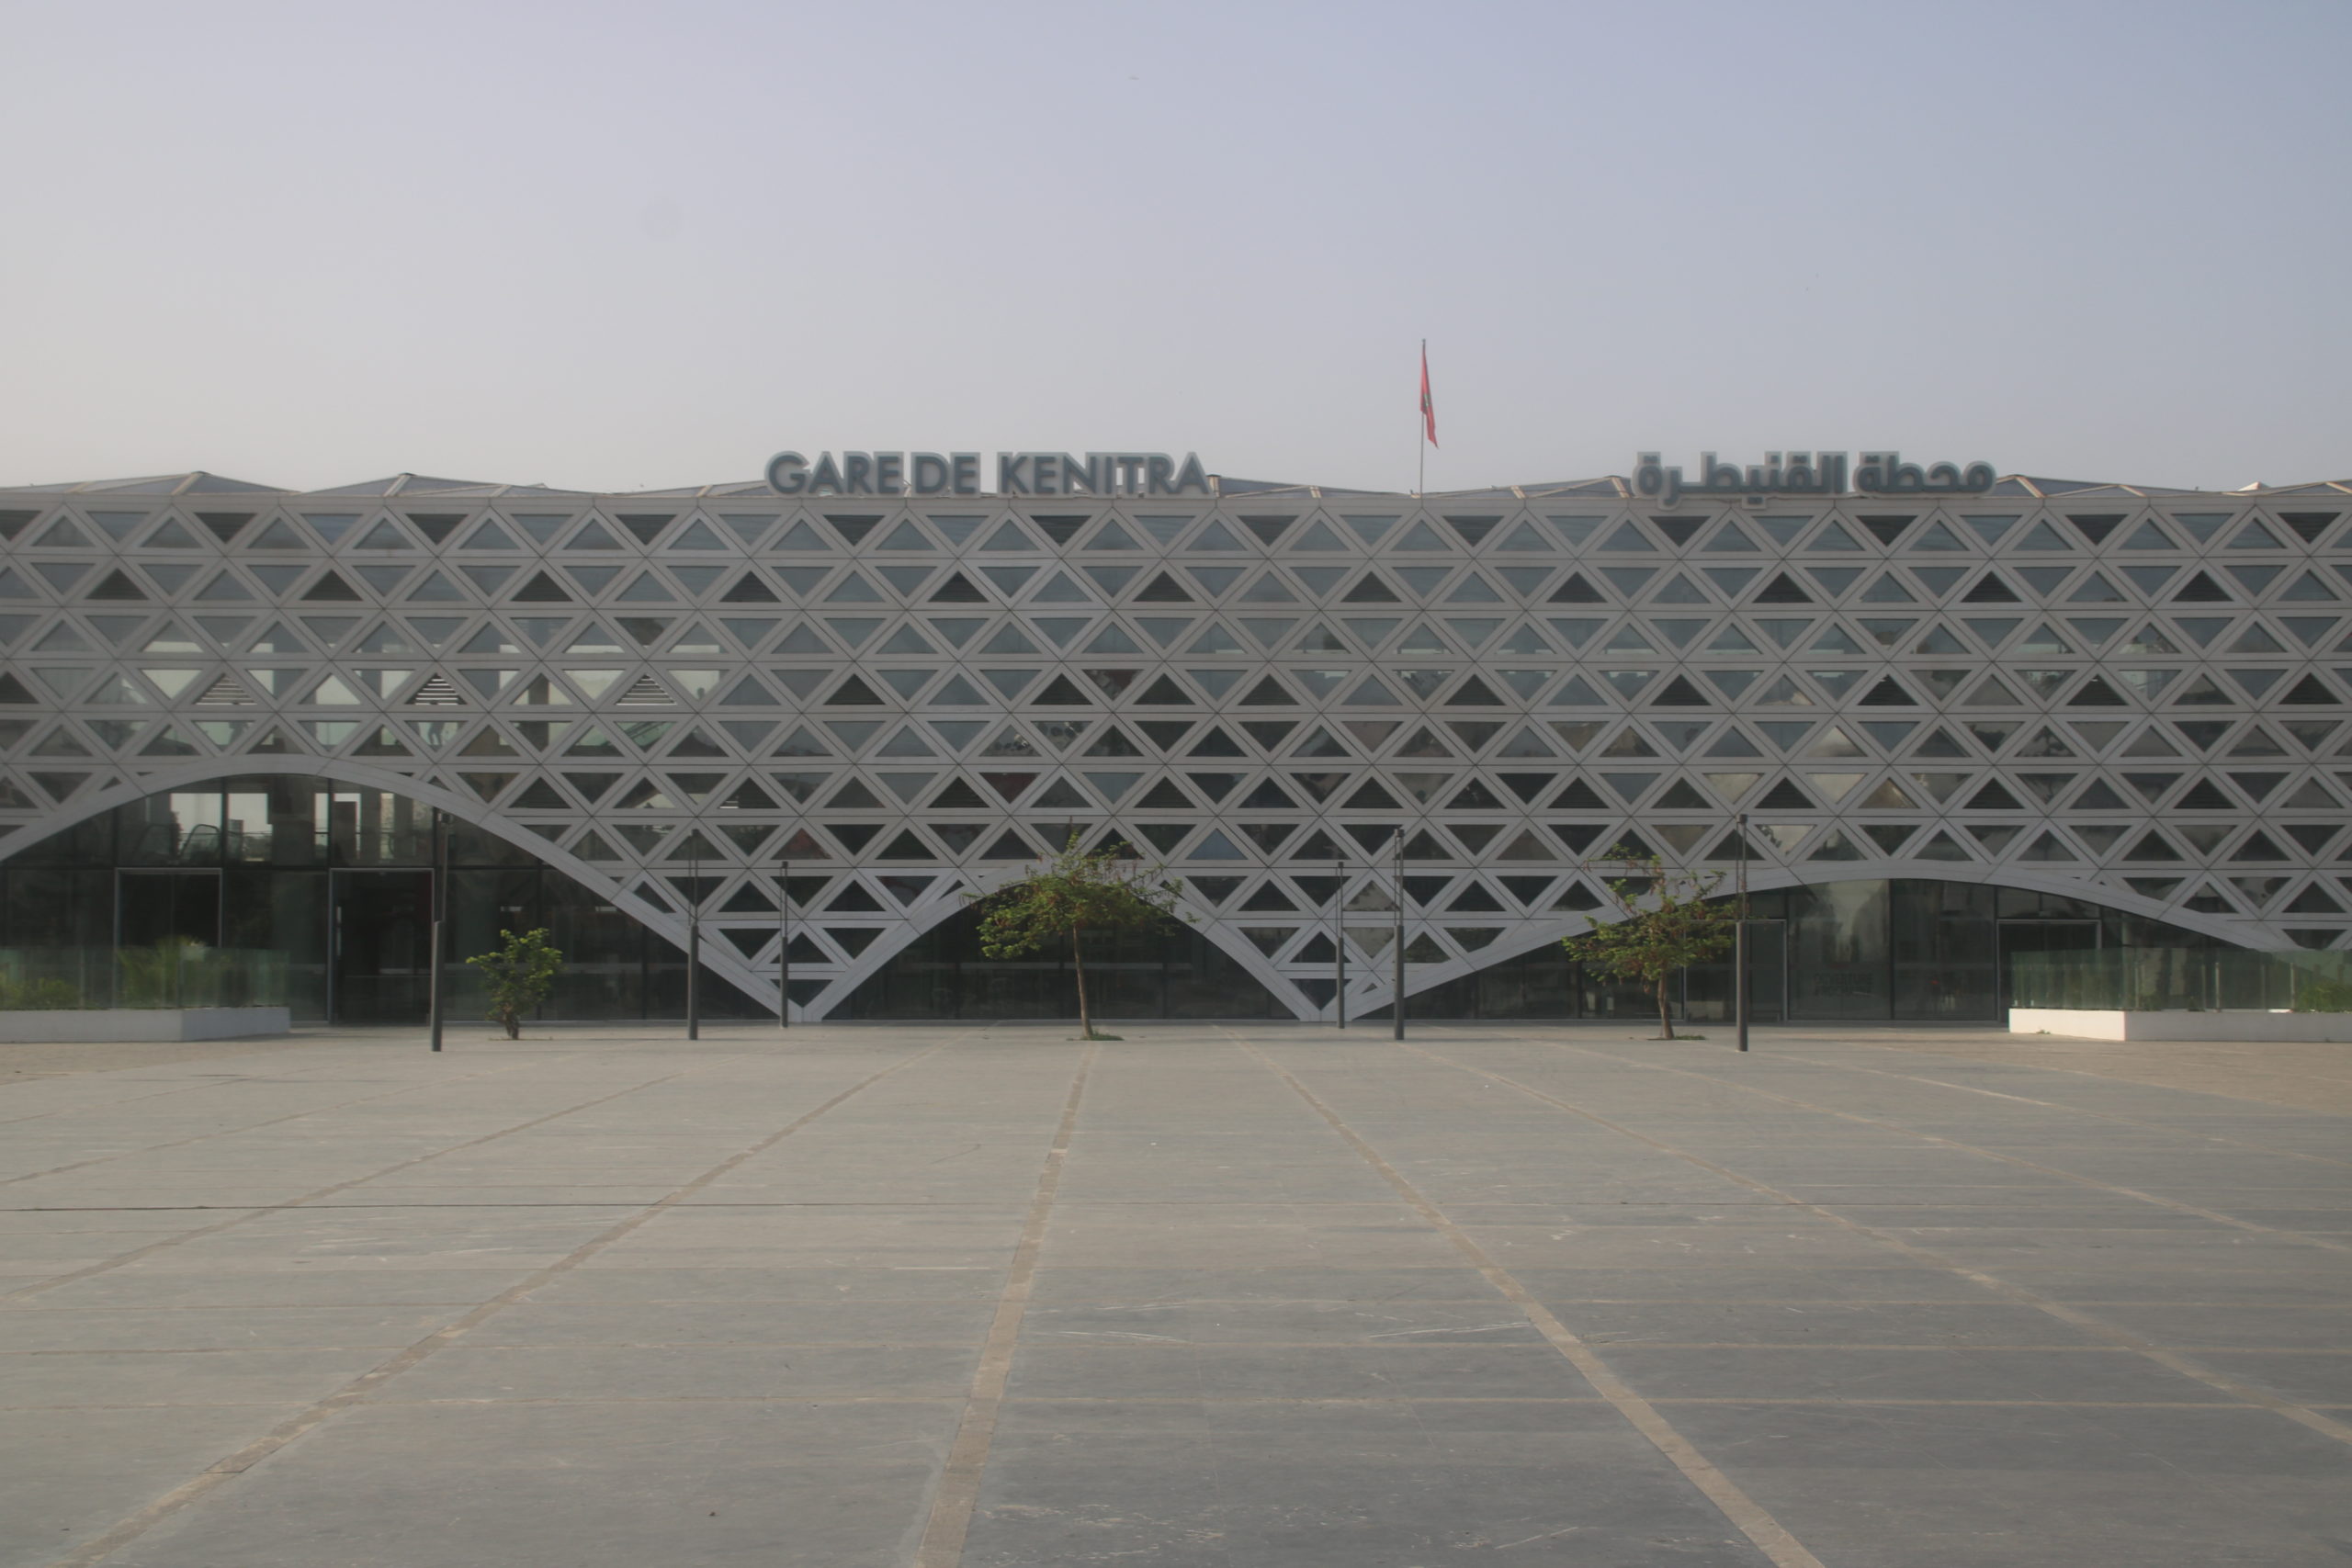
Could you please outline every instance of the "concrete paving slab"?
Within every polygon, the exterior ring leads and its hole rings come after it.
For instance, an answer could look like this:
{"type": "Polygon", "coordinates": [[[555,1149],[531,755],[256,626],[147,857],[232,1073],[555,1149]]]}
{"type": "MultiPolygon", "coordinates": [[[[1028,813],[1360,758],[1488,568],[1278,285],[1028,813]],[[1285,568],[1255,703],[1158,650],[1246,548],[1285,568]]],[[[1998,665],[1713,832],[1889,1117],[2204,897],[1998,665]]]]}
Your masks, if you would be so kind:
{"type": "Polygon", "coordinates": [[[165,1270],[141,1262],[59,1285],[28,1300],[41,1308],[123,1307],[255,1307],[430,1303],[470,1305],[485,1302],[527,1279],[530,1271],[519,1267],[342,1270],[301,1268],[206,1271],[165,1270]]]}
{"type": "Polygon", "coordinates": [[[237,1308],[175,1307],[157,1309],[23,1306],[6,1314],[7,1342],[0,1356],[40,1352],[122,1350],[144,1352],[356,1348],[393,1350],[413,1344],[458,1314],[456,1308],[388,1308],[377,1305],[338,1307],[253,1305],[237,1308]]]}
{"type": "Polygon", "coordinates": [[[517,1348],[464,1344],[443,1351],[388,1386],[378,1397],[383,1404],[430,1401],[857,1398],[953,1398],[968,1387],[974,1353],[971,1344],[938,1348],[847,1344],[813,1348],[732,1342],[725,1345],[568,1345],[517,1348]]]}
{"type": "Polygon", "coordinates": [[[100,1530],[144,1507],[248,1440],[251,1433],[300,1413],[300,1404],[269,1407],[235,1404],[201,1406],[0,1410],[0,1568],[35,1568],[69,1556],[100,1530]]]}
{"type": "Polygon", "coordinates": [[[857,1268],[828,1266],[792,1268],[750,1266],[705,1268],[688,1266],[666,1268],[608,1262],[602,1253],[571,1270],[534,1287],[526,1299],[534,1302],[781,1302],[984,1300],[993,1305],[1003,1289],[1004,1270],[1001,1267],[926,1266],[857,1268]]]}
{"type": "Polygon", "coordinates": [[[1564,1303],[1559,1309],[1581,1337],[1594,1345],[1857,1347],[2081,1347],[2106,1343],[2092,1332],[2031,1307],[1994,1303],[1813,1302],[1619,1303],[1564,1303]]]}
{"type": "Polygon", "coordinates": [[[2167,1303],[2152,1304],[2111,1303],[2101,1307],[2100,1317],[2158,1344],[2177,1347],[2336,1349],[2352,1347],[2352,1306],[2319,1307],[2277,1304],[2223,1306],[2202,1303],[2167,1303]]]}
{"type": "Polygon", "coordinates": [[[320,1441],[291,1448],[208,1508],[179,1513],[108,1561],[148,1568],[412,1568],[420,1562],[496,1563],[503,1568],[574,1568],[581,1563],[840,1563],[851,1568],[892,1568],[906,1561],[939,1446],[953,1420],[947,1407],[782,1407],[753,1403],[605,1405],[570,1401],[553,1407],[370,1407],[320,1441]]]}
{"type": "Polygon", "coordinates": [[[387,1357],[379,1347],[329,1348],[243,1348],[180,1352],[152,1350],[59,1350],[0,1355],[0,1408],[128,1407],[148,1405],[206,1406],[231,1404],[279,1405],[321,1400],[387,1357]]]}
{"type": "Polygon", "coordinates": [[[647,1303],[521,1302],[469,1334],[469,1346],[529,1347],[572,1346],[755,1346],[811,1348],[831,1345],[967,1347],[985,1335],[994,1302],[944,1303],[864,1299],[834,1302],[711,1302],[671,1300],[647,1303]]]}
{"type": "Polygon", "coordinates": [[[1414,1040],[1281,1026],[1134,1025],[1091,1051],[1061,1027],[712,1029],[691,1045],[662,1031],[602,1025],[516,1043],[462,1033],[438,1060],[391,1031],[46,1066],[0,1079],[0,1566],[884,1565],[1186,1564],[1390,1568],[1480,1562],[1820,1568],[2338,1562],[2352,1519],[2352,1049],[2301,1047],[2274,1065],[2234,1046],[2085,1047],[1951,1030],[1759,1031],[1757,1053],[1526,1026],[1417,1028],[1414,1040]]]}

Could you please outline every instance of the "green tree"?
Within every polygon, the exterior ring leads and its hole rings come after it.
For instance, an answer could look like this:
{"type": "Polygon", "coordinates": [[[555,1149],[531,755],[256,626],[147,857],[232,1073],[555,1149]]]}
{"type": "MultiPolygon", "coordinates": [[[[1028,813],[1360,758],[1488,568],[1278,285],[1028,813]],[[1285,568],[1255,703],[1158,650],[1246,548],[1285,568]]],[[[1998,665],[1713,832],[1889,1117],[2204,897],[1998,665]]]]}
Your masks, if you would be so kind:
{"type": "Polygon", "coordinates": [[[468,958],[465,963],[482,971],[491,987],[486,1016],[503,1026],[510,1040],[518,1038],[524,1015],[535,1010],[548,995],[564,966],[563,953],[548,943],[548,931],[541,927],[521,934],[501,930],[502,945],[497,951],[468,958]]]}
{"type": "Polygon", "coordinates": [[[1182,881],[1163,876],[1162,868],[1123,860],[1112,852],[1082,853],[1074,831],[1059,854],[1041,862],[1020,881],[982,899],[978,935],[983,953],[993,958],[1026,956],[1057,939],[1069,942],[1082,1034],[1087,1040],[1098,1039],[1091,1021],[1084,965],[1084,938],[1089,931],[1143,931],[1178,913],[1182,881]]]}
{"type": "Polygon", "coordinates": [[[1667,984],[1677,970],[1720,956],[1734,942],[1737,914],[1729,906],[1707,901],[1721,878],[1716,873],[1668,872],[1658,859],[1626,856],[1625,862],[1645,865],[1645,875],[1608,883],[1610,893],[1623,914],[1620,919],[1562,941],[1569,956],[1611,977],[1637,982],[1653,991],[1658,1010],[1662,1039],[1674,1039],[1667,984]]]}

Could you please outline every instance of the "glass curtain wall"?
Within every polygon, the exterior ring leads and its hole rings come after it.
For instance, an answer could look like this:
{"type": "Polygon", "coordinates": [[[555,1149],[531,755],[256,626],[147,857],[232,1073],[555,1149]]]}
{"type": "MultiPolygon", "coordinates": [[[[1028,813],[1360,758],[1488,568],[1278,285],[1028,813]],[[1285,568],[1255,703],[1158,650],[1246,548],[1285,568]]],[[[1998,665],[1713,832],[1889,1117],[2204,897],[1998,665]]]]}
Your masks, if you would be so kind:
{"type": "MultiPolygon", "coordinates": [[[[432,842],[430,807],[392,793],[311,778],[264,774],[149,796],[85,821],[0,861],[0,951],[25,956],[74,953],[89,972],[77,984],[86,1000],[106,1002],[113,951],[175,940],[283,955],[288,1002],[298,1020],[398,1022],[424,1016],[432,842]]],[[[456,960],[493,948],[500,930],[547,927],[568,964],[541,1017],[574,1020],[683,1018],[686,974],[682,952],[590,890],[506,840],[455,820],[448,827],[450,954],[456,960]]],[[[706,971],[703,1005],[707,1017],[772,1018],[774,1012],[706,971]]],[[[446,970],[450,1017],[479,1015],[484,999],[477,973],[455,961],[446,970]]]]}
{"type": "MultiPolygon", "coordinates": [[[[979,949],[979,910],[966,908],[928,931],[896,954],[831,1012],[833,1020],[1073,1019],[1078,1016],[1075,978],[1067,943],[1057,943],[1019,960],[990,959],[979,949]]],[[[1201,1018],[1231,1019],[1289,1018],[1292,1010],[1225,953],[1191,928],[1170,919],[1149,931],[1090,933],[1085,942],[1085,965],[1091,1010],[1097,1019],[1201,1018]]]]}
{"type": "MultiPolygon", "coordinates": [[[[298,1019],[396,1021],[422,1016],[428,976],[424,937],[432,849],[429,808],[392,793],[308,778],[267,774],[149,796],[85,821],[0,862],[0,971],[61,976],[93,1004],[112,1000],[117,953],[181,943],[270,956],[298,1019]]],[[[1754,1016],[1809,1021],[1991,1021],[2007,1007],[2007,969],[2017,954],[2083,950],[2225,947],[2211,938],[2075,898],[1973,884],[1916,879],[1850,881],[1755,893],[1754,1016]]],[[[494,947],[500,929],[548,928],[569,964],[542,1016],[574,1020],[682,1018],[686,983],[683,953],[599,897],[508,841],[455,821],[448,829],[450,953],[458,958],[494,947]]],[[[976,913],[967,909],[917,938],[832,1010],[842,1021],[1075,1017],[1075,989],[1067,952],[994,961],[978,951],[976,913]]],[[[1103,1018],[1289,1018],[1291,1008],[1197,931],[1171,921],[1159,931],[1091,938],[1087,964],[1095,1011],[1103,1018]]],[[[1646,993],[1589,975],[1550,943],[1411,995],[1408,1018],[1646,1020],[1655,1010],[1646,993]]],[[[1678,1017],[1703,1022],[1731,1016],[1732,979],[1727,961],[1688,970],[1672,990],[1678,1017]]],[[[710,1018],[772,1018],[772,1010],[706,973],[704,1010],[710,1018]]],[[[479,1014],[482,997],[475,971],[455,963],[447,971],[452,1017],[479,1014]]],[[[1385,973],[1380,959],[1358,953],[1355,974],[1385,973]]],[[[1313,1002],[1329,1001],[1329,983],[1314,981],[1313,1002]]]]}
{"type": "MultiPolygon", "coordinates": [[[[2210,948],[2229,946],[2199,933],[2062,896],[1929,879],[1897,879],[1826,884],[1753,893],[1752,1016],[1762,1021],[1994,1021],[2007,1009],[2007,963],[2014,953],[2087,947],[2210,948]]],[[[1408,1019],[1651,1019],[1656,1005],[1646,992],[1592,976],[1553,943],[1408,996],[1408,1019]]],[[[1734,1013],[1731,964],[1692,965],[1669,990],[1677,1019],[1701,1022],[1727,1021],[1734,1013]]],[[[1363,1016],[1386,1018],[1385,1007],[1363,1016]]]]}

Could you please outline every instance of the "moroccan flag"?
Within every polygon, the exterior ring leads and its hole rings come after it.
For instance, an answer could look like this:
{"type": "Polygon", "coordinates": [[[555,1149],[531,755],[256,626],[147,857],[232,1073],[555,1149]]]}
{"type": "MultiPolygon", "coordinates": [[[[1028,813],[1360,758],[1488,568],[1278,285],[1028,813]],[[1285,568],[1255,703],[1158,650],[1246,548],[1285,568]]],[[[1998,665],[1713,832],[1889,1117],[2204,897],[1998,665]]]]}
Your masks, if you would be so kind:
{"type": "Polygon", "coordinates": [[[1434,407],[1430,378],[1425,340],[1422,341],[1421,351],[1420,387],[1420,411],[1424,421],[1426,439],[1432,447],[1439,445],[1434,415],[1434,407]]]}

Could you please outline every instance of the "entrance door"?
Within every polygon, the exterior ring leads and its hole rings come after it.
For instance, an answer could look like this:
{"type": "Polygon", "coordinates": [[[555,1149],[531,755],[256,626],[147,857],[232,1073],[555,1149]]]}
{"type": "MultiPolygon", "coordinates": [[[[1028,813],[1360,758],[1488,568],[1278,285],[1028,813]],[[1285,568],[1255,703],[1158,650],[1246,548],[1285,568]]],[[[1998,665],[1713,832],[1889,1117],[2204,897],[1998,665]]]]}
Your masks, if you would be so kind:
{"type": "Polygon", "coordinates": [[[416,1023],[426,1020],[429,1005],[432,872],[428,871],[334,871],[331,927],[334,1021],[347,1023],[416,1023]]]}
{"type": "Polygon", "coordinates": [[[2010,1004],[2012,959],[2015,954],[2100,950],[2104,942],[2101,923],[2095,919],[2005,919],[1998,922],[2000,1006],[2004,1018],[2010,1004]]]}

